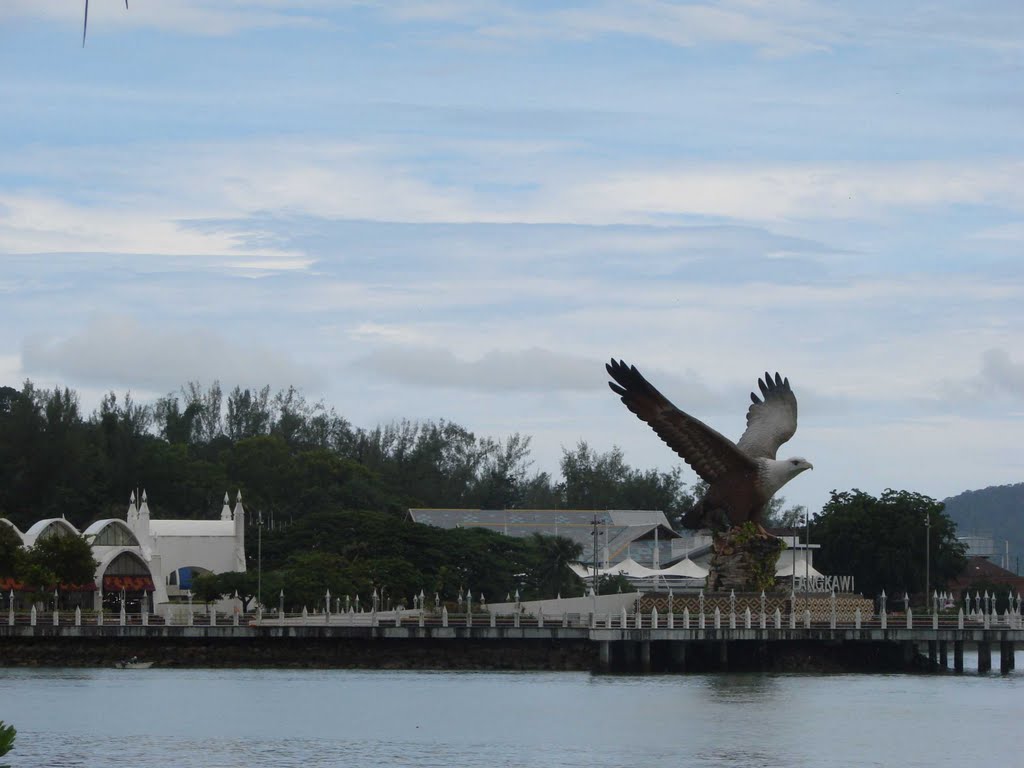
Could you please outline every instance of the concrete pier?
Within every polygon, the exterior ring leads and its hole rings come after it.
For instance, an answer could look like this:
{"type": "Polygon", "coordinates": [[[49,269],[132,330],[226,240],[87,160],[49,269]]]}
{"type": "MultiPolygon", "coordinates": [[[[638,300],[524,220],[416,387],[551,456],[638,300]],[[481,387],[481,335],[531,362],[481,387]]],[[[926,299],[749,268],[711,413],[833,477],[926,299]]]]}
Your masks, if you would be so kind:
{"type": "Polygon", "coordinates": [[[669,642],[671,665],[671,671],[679,673],[686,672],[687,643],[677,643],[669,642]]]}
{"type": "Polygon", "coordinates": [[[76,622],[70,613],[65,621],[31,623],[28,615],[0,626],[0,663],[11,665],[103,665],[108,660],[134,655],[158,657],[159,663],[204,666],[256,666],[293,665],[307,659],[312,666],[379,666],[416,668],[585,669],[614,672],[664,672],[738,670],[856,669],[860,671],[946,670],[951,643],[954,671],[964,673],[964,647],[978,649],[978,673],[991,671],[993,644],[998,644],[1000,673],[1013,672],[1015,645],[1024,642],[1024,631],[1006,626],[959,628],[954,620],[938,627],[907,628],[901,620],[883,628],[879,621],[862,622],[862,627],[818,625],[775,628],[770,621],[763,630],[756,621],[747,629],[742,621],[732,630],[724,620],[717,628],[692,620],[686,630],[681,619],[670,629],[667,621],[611,626],[586,614],[540,624],[531,616],[493,618],[485,614],[444,622],[418,616],[359,623],[359,614],[341,614],[321,623],[295,620],[181,625],[168,625],[155,615],[148,624],[97,623],[91,618],[76,622]]]}
{"type": "Polygon", "coordinates": [[[1009,674],[1015,667],[1015,652],[1014,643],[1009,640],[1000,640],[1000,672],[1004,675],[1009,674]]]}
{"type": "Polygon", "coordinates": [[[978,673],[988,673],[991,669],[991,644],[987,641],[978,642],[977,648],[978,660],[978,673]]]}

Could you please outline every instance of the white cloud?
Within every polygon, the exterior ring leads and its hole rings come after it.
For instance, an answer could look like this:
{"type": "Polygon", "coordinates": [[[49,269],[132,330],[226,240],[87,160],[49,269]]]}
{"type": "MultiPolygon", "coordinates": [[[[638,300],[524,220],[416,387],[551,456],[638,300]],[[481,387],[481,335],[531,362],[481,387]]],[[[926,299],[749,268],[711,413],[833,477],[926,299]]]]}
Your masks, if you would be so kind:
{"type": "MultiPolygon", "coordinates": [[[[569,8],[542,5],[531,8],[518,3],[496,0],[277,0],[176,0],[172,3],[132,3],[128,10],[117,0],[93,1],[88,11],[93,32],[151,27],[191,36],[225,36],[257,30],[288,28],[334,27],[352,23],[348,12],[375,13],[378,19],[403,26],[449,24],[449,38],[461,46],[488,41],[527,43],[543,40],[592,43],[608,37],[629,37],[683,47],[725,44],[746,46],[770,57],[826,52],[852,45],[959,46],[1012,53],[1021,49],[1020,37],[1013,34],[1021,9],[1014,3],[976,9],[939,6],[929,3],[859,3],[856,8],[808,0],[780,0],[770,3],[747,0],[709,0],[705,2],[670,2],[666,0],[627,0],[578,3],[569,8]]],[[[65,0],[5,0],[0,6],[0,21],[21,18],[38,18],[81,26],[84,3],[65,0]]]]}
{"type": "Polygon", "coordinates": [[[917,209],[958,204],[986,205],[1017,210],[1024,210],[1024,192],[1018,183],[1024,164],[1018,161],[1001,163],[810,165],[802,164],[740,168],[725,166],[700,165],[655,170],[614,170],[602,178],[595,175],[562,185],[549,184],[545,190],[548,200],[545,208],[561,212],[564,221],[656,221],[659,215],[710,216],[750,221],[836,219],[892,216],[899,209],[917,209]]]}
{"type": "Polygon", "coordinates": [[[975,233],[970,236],[978,240],[1007,241],[1016,244],[1024,240],[1024,222],[1020,221],[1015,221],[992,227],[986,228],[975,233]]]}
{"type": "MultiPolygon", "coordinates": [[[[104,188],[105,195],[80,206],[30,193],[5,195],[0,202],[9,208],[1,235],[8,250],[25,252],[37,246],[57,250],[71,239],[54,233],[68,229],[78,238],[102,238],[97,246],[120,252],[137,247],[137,235],[156,242],[165,239],[184,252],[236,250],[245,233],[198,233],[181,226],[187,217],[242,218],[269,211],[282,215],[406,222],[472,222],[603,225],[616,224],[662,225],[692,217],[748,222],[775,222],[883,219],[956,205],[987,206],[994,209],[1024,211],[1023,161],[979,162],[839,164],[684,164],[665,162],[656,170],[602,160],[601,167],[586,167],[540,145],[536,163],[523,178],[520,156],[508,156],[503,164],[488,154],[491,182],[507,173],[516,186],[482,187],[476,170],[478,146],[452,153],[443,182],[416,158],[429,156],[430,146],[423,142],[413,155],[407,146],[324,141],[297,137],[223,144],[190,144],[110,150],[63,150],[64,164],[51,156],[35,174],[54,183],[90,172],[90,188],[104,188]],[[126,205],[130,199],[143,218],[126,205]],[[51,218],[65,227],[47,226],[51,218]]],[[[11,172],[26,166],[27,157],[3,162],[11,172]]]]}
{"type": "MultiPolygon", "coordinates": [[[[941,394],[945,402],[955,404],[962,409],[973,405],[990,408],[995,404],[1002,404],[1007,400],[1024,402],[1024,363],[1016,362],[1004,347],[989,347],[981,354],[980,365],[976,373],[971,376],[946,378],[941,383],[941,394]]],[[[1020,348],[1019,342],[1013,348],[1020,348]]],[[[990,339],[977,340],[983,342],[990,339]]]]}
{"type": "Polygon", "coordinates": [[[357,361],[357,365],[409,386],[467,389],[491,392],[522,391],[594,390],[600,386],[600,363],[548,350],[535,348],[516,351],[489,352],[477,360],[461,360],[449,349],[403,346],[380,347],[357,361]]]}
{"type": "Polygon", "coordinates": [[[1024,363],[1014,362],[1007,351],[1003,349],[991,349],[984,352],[981,376],[986,383],[996,390],[1013,397],[1024,401],[1024,363]]]}
{"type": "Polygon", "coordinates": [[[21,368],[21,361],[20,356],[0,354],[0,386],[11,386],[17,388],[23,380],[25,378],[21,368]]]}
{"type": "MultiPolygon", "coordinates": [[[[98,25],[107,28],[159,28],[192,35],[219,36],[250,30],[283,27],[305,27],[328,22],[327,10],[339,8],[339,3],[326,0],[297,0],[291,3],[280,0],[222,0],[218,3],[207,0],[179,0],[158,3],[134,2],[127,9],[118,0],[94,0],[89,6],[89,26],[94,35],[98,25]]],[[[0,20],[22,17],[46,18],[53,21],[74,23],[81,27],[84,16],[84,2],[69,2],[65,0],[6,0],[0,7],[0,20]]],[[[345,2],[341,7],[353,5],[345,2]]]]}
{"type": "Polygon", "coordinates": [[[203,232],[184,221],[153,210],[128,209],[116,204],[85,206],[38,194],[17,195],[8,193],[0,196],[0,254],[75,253],[134,254],[203,257],[241,269],[275,270],[304,268],[310,263],[302,254],[282,249],[251,247],[250,242],[258,237],[259,232],[239,230],[203,232]]]}
{"type": "Polygon", "coordinates": [[[211,381],[219,380],[226,386],[256,382],[279,388],[293,385],[303,388],[315,388],[321,384],[320,375],[311,369],[270,348],[229,340],[215,330],[199,327],[170,330],[143,325],[131,316],[96,316],[77,332],[61,337],[30,336],[23,341],[22,368],[30,378],[39,375],[60,377],[66,381],[162,392],[175,390],[189,380],[211,381]]]}

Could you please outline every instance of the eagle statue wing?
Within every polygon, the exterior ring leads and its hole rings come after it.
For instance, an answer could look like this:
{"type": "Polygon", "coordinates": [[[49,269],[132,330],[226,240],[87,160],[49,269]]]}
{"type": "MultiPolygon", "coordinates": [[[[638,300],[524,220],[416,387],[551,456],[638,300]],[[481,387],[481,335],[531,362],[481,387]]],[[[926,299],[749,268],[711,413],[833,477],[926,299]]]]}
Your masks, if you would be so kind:
{"type": "Polygon", "coordinates": [[[772,377],[766,372],[763,379],[757,380],[762,398],[751,392],[752,403],[747,411],[747,427],[737,444],[738,449],[749,457],[775,459],[778,448],[794,435],[797,427],[797,400],[790,387],[788,378],[784,379],[777,373],[772,377]]]}
{"type": "Polygon", "coordinates": [[[628,409],[649,425],[664,442],[677,454],[709,485],[726,476],[753,471],[754,467],[752,459],[740,451],[733,442],[702,422],[677,408],[643,377],[635,367],[614,359],[606,365],[606,370],[616,383],[609,382],[610,387],[621,399],[628,409]]]}

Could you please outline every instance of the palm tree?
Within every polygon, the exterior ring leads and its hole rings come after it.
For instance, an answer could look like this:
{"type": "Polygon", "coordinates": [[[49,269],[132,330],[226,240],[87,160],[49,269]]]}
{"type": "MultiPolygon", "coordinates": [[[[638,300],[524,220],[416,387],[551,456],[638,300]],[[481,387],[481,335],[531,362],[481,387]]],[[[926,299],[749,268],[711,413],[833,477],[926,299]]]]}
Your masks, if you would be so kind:
{"type": "Polygon", "coordinates": [[[561,536],[551,536],[535,533],[532,536],[537,554],[537,561],[533,574],[534,585],[539,597],[554,597],[558,594],[579,591],[578,578],[568,566],[572,563],[578,561],[583,551],[582,544],[561,536]]]}

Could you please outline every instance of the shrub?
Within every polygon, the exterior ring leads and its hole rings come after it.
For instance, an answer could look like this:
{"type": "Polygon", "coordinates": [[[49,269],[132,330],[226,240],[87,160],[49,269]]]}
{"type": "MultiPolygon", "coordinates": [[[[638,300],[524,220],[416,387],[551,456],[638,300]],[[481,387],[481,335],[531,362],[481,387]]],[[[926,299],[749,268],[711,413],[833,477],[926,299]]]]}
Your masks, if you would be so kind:
{"type": "Polygon", "coordinates": [[[13,747],[16,734],[16,729],[10,725],[5,725],[3,721],[0,721],[0,756],[7,754],[13,747]]]}

